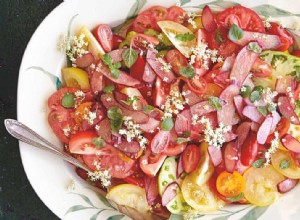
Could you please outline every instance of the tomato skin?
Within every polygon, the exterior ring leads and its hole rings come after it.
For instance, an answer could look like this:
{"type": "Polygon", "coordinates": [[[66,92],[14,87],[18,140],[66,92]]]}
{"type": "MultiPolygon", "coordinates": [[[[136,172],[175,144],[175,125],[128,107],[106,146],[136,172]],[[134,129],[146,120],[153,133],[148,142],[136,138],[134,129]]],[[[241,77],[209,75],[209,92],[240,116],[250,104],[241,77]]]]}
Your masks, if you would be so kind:
{"type": "Polygon", "coordinates": [[[175,6],[173,6],[168,9],[167,20],[169,20],[174,21],[181,24],[184,22],[185,18],[185,12],[181,7],[175,6]]]}
{"type": "Polygon", "coordinates": [[[118,49],[120,44],[124,39],[124,38],[118,35],[114,34],[113,33],[112,44],[112,50],[118,49]]]}
{"type": "Polygon", "coordinates": [[[206,81],[203,77],[199,77],[199,79],[194,78],[190,78],[186,80],[188,86],[191,91],[197,94],[202,94],[206,92],[207,90],[207,83],[206,81]]]}
{"type": "Polygon", "coordinates": [[[188,61],[186,57],[176,49],[172,49],[167,52],[166,57],[167,62],[171,64],[173,72],[174,71],[179,77],[180,75],[180,70],[182,67],[186,67],[188,65],[188,61]]]}
{"type": "Polygon", "coordinates": [[[238,195],[244,191],[245,187],[245,181],[242,175],[235,171],[232,173],[230,173],[226,171],[224,171],[217,177],[216,186],[218,192],[222,195],[226,197],[233,197],[238,195]]]}
{"type": "Polygon", "coordinates": [[[256,133],[252,132],[248,135],[248,136],[246,140],[244,142],[241,147],[241,161],[242,165],[247,166],[251,166],[254,161],[255,161],[258,151],[258,145],[256,135],[256,133]]]}
{"type": "Polygon", "coordinates": [[[237,25],[243,29],[245,30],[261,32],[265,32],[265,28],[263,23],[261,19],[258,14],[254,11],[248,8],[241,6],[234,6],[226,9],[217,15],[216,19],[218,24],[225,27],[229,27],[234,23],[238,23],[237,25]],[[232,21],[234,22],[229,22],[232,21]],[[227,25],[229,24],[230,26],[227,25]]]}
{"type": "Polygon", "coordinates": [[[183,168],[185,172],[190,173],[194,171],[197,167],[200,161],[201,154],[200,151],[199,147],[193,144],[190,145],[189,144],[183,152],[181,156],[182,158],[182,162],[183,168]]]}
{"type": "Polygon", "coordinates": [[[168,147],[164,150],[164,154],[166,154],[168,156],[175,156],[181,154],[185,149],[187,145],[186,141],[185,143],[177,144],[173,142],[171,143],[170,143],[168,147]]]}
{"type": "Polygon", "coordinates": [[[62,106],[62,98],[63,98],[65,94],[70,93],[74,94],[74,93],[80,89],[76,88],[68,87],[64,87],[60,89],[59,90],[52,94],[48,100],[48,107],[55,110],[58,106],[62,106]]]}
{"type": "Polygon", "coordinates": [[[142,171],[147,175],[151,177],[155,176],[159,170],[162,165],[164,161],[167,156],[163,154],[158,154],[156,159],[155,157],[155,162],[151,162],[151,150],[149,149],[147,149],[144,155],[139,158],[139,164],[142,171]]]}
{"type": "Polygon", "coordinates": [[[142,187],[143,189],[145,185],[144,182],[144,175],[140,174],[135,174],[135,173],[129,176],[124,178],[124,181],[128,183],[136,185],[142,187]]]}
{"type": "Polygon", "coordinates": [[[101,45],[105,52],[109,52],[112,50],[113,46],[113,34],[111,29],[108,25],[104,24],[99,24],[95,29],[93,33],[97,40],[101,45]]]}
{"type": "Polygon", "coordinates": [[[152,45],[157,46],[159,44],[159,40],[155,37],[144,34],[142,34],[138,33],[133,36],[130,41],[133,48],[147,49],[147,45],[150,44],[154,44],[152,45]]]}
{"type": "Polygon", "coordinates": [[[293,37],[287,30],[280,26],[276,23],[274,22],[270,22],[271,27],[267,29],[267,33],[269,34],[273,34],[278,35],[281,41],[281,46],[275,50],[283,51],[287,50],[290,46],[292,46],[294,42],[294,38],[293,37]]]}
{"type": "Polygon", "coordinates": [[[151,142],[151,151],[155,154],[159,154],[163,152],[168,147],[171,135],[170,136],[170,131],[168,131],[160,130],[154,137],[151,142]]]}
{"type": "MultiPolygon", "coordinates": [[[[289,120],[283,117],[282,117],[276,127],[276,131],[278,132],[278,137],[281,138],[287,133],[290,127],[290,123],[289,120]]],[[[276,139],[275,138],[275,134],[273,133],[269,135],[266,141],[267,144],[270,144],[272,140],[276,139]]]]}
{"type": "Polygon", "coordinates": [[[227,200],[225,196],[224,196],[218,192],[216,184],[217,178],[218,177],[212,176],[209,180],[208,182],[210,190],[219,198],[225,202],[227,203],[231,203],[231,201],[227,200]]]}
{"type": "Polygon", "coordinates": [[[98,136],[96,132],[93,130],[89,130],[91,131],[80,131],[75,134],[71,136],[69,143],[69,149],[71,153],[75,153],[73,152],[79,153],[80,150],[80,154],[93,154],[95,153],[97,149],[92,140],[98,136]],[[90,151],[87,151],[88,148],[92,149],[96,149],[95,150],[94,152],[90,151]]]}
{"type": "Polygon", "coordinates": [[[292,52],[292,55],[299,57],[300,57],[300,50],[296,50],[292,52]]]}
{"type": "Polygon", "coordinates": [[[146,61],[144,60],[143,56],[139,55],[138,56],[138,57],[135,63],[131,66],[130,71],[130,76],[134,77],[134,78],[139,80],[140,81],[144,80],[143,79],[143,75],[145,68],[146,61]]]}
{"type": "Polygon", "coordinates": [[[151,13],[143,12],[136,18],[135,18],[134,22],[132,26],[132,31],[134,31],[138,33],[144,33],[145,30],[148,29],[152,28],[152,22],[153,24],[151,13]]]}

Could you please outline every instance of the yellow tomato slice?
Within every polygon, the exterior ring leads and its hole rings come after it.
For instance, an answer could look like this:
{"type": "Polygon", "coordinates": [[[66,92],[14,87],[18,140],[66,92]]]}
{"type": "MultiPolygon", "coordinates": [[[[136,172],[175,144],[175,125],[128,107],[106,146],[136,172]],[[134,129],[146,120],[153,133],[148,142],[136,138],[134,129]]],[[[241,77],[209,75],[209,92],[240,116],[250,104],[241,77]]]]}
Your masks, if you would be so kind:
{"type": "Polygon", "coordinates": [[[187,22],[184,24],[185,26],[193,32],[201,28],[203,28],[202,24],[202,20],[200,16],[198,16],[194,18],[193,21],[196,26],[196,28],[194,28],[194,27],[191,23],[187,22]]]}
{"type": "Polygon", "coordinates": [[[78,68],[72,67],[62,68],[62,75],[66,85],[69,87],[78,87],[85,91],[89,90],[90,89],[90,85],[88,75],[84,70],[78,68]]]}
{"type": "Polygon", "coordinates": [[[295,138],[300,141],[300,127],[299,125],[295,125],[291,123],[289,129],[287,133],[291,135],[295,138]]]}
{"type": "Polygon", "coordinates": [[[290,152],[286,150],[282,150],[278,149],[275,153],[271,154],[271,162],[275,169],[282,174],[287,177],[294,179],[299,179],[300,177],[300,169],[295,163],[292,157],[290,152]],[[283,167],[281,164],[283,163],[289,163],[289,166],[287,167],[283,167]]]}
{"type": "Polygon", "coordinates": [[[105,53],[103,49],[97,40],[91,32],[86,26],[84,26],[78,31],[77,36],[79,37],[82,33],[84,36],[84,41],[89,43],[86,49],[93,54],[96,58],[100,59],[105,53]]]}
{"type": "Polygon", "coordinates": [[[181,190],[182,190],[183,197],[186,202],[194,209],[198,211],[205,212],[209,212],[214,211],[219,209],[225,205],[225,202],[218,198],[210,189],[207,183],[205,183],[201,185],[196,184],[193,180],[192,176],[188,175],[183,181],[181,190]]]}
{"type": "Polygon", "coordinates": [[[247,170],[243,175],[245,182],[245,187],[244,194],[246,199],[251,203],[257,206],[265,206],[270,205],[276,201],[279,196],[277,189],[277,184],[285,179],[283,175],[276,171],[273,167],[271,165],[261,168],[256,168],[252,167],[247,170]]]}
{"type": "Polygon", "coordinates": [[[244,191],[245,187],[245,182],[242,175],[235,171],[232,173],[230,173],[226,171],[225,171],[221,173],[220,174],[217,179],[216,184],[217,189],[220,194],[226,197],[234,197],[238,195],[244,191]]]}
{"type": "Polygon", "coordinates": [[[112,201],[118,204],[119,205],[125,205],[127,206],[135,209],[142,213],[144,213],[150,210],[146,197],[146,194],[144,189],[138,186],[131,184],[121,184],[116,186],[115,186],[110,189],[106,196],[107,199],[112,201]]]}
{"type": "Polygon", "coordinates": [[[90,111],[92,104],[92,102],[85,102],[81,104],[76,108],[74,116],[74,118],[77,124],[80,124],[83,119],[84,119],[84,115],[87,115],[90,111]]]}

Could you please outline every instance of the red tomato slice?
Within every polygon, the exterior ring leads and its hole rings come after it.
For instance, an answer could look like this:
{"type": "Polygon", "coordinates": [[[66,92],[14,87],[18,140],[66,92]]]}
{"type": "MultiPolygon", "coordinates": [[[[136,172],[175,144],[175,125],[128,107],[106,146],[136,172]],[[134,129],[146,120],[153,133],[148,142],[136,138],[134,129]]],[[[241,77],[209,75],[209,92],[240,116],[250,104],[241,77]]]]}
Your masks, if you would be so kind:
{"type": "Polygon", "coordinates": [[[96,155],[82,155],[83,162],[93,171],[97,170],[95,164],[97,164],[102,168],[100,169],[109,170],[110,175],[115,178],[124,178],[133,174],[134,170],[132,168],[134,167],[135,161],[127,157],[118,150],[113,147],[109,145],[108,145],[103,148],[102,147],[103,155],[98,156],[96,155]]]}
{"type": "MultiPolygon", "coordinates": [[[[279,138],[282,138],[288,131],[290,127],[290,123],[289,120],[283,117],[282,117],[276,127],[276,130],[278,133],[279,138]]],[[[272,140],[276,139],[275,138],[275,134],[273,133],[269,135],[266,141],[267,144],[270,144],[272,140]]]]}
{"type": "Polygon", "coordinates": [[[48,107],[55,110],[58,106],[62,106],[62,99],[66,93],[70,93],[74,94],[75,92],[79,90],[78,88],[64,87],[60,89],[59,90],[52,94],[48,100],[48,107]]]}
{"type": "Polygon", "coordinates": [[[144,182],[144,176],[146,176],[142,173],[135,173],[129,176],[124,178],[124,181],[128,183],[136,185],[142,187],[143,189],[145,185],[144,182]]]}
{"type": "Polygon", "coordinates": [[[187,145],[187,143],[175,144],[177,143],[171,142],[168,147],[164,150],[164,154],[166,154],[168,156],[175,156],[181,154],[185,149],[187,145]]]}
{"type": "Polygon", "coordinates": [[[131,39],[130,41],[133,48],[147,49],[148,44],[154,44],[152,45],[157,46],[159,44],[159,40],[155,37],[143,34],[135,34],[131,39]]]}
{"type": "Polygon", "coordinates": [[[173,6],[168,9],[168,12],[166,20],[169,20],[174,21],[181,24],[185,21],[185,12],[181,7],[175,6],[173,6]]]}
{"type": "Polygon", "coordinates": [[[75,134],[71,136],[69,143],[69,149],[71,153],[78,154],[84,154],[88,155],[93,154],[95,154],[100,150],[94,145],[93,140],[94,138],[98,137],[97,133],[95,131],[89,130],[91,131],[80,131],[75,134]]]}
{"type": "Polygon", "coordinates": [[[223,11],[217,15],[216,19],[218,24],[225,27],[229,27],[234,23],[238,22],[238,25],[243,29],[251,31],[261,32],[265,32],[265,28],[263,23],[261,19],[256,12],[248,8],[241,6],[234,6],[229,8],[228,8],[223,11]]]}
{"type": "Polygon", "coordinates": [[[207,84],[206,80],[202,77],[199,77],[199,79],[197,79],[194,77],[195,78],[191,78],[187,79],[187,84],[188,86],[191,91],[197,94],[202,94],[206,92],[207,90],[207,84]]]}
{"type": "Polygon", "coordinates": [[[112,50],[113,46],[113,34],[111,29],[108,25],[104,24],[100,24],[95,28],[94,32],[93,32],[97,40],[101,45],[105,52],[109,52],[112,50]]]}
{"type": "Polygon", "coordinates": [[[153,24],[151,13],[147,12],[143,12],[135,18],[132,28],[133,31],[140,33],[144,33],[145,30],[148,29],[152,28],[152,24],[153,24]]]}
{"type": "Polygon", "coordinates": [[[139,162],[140,167],[143,172],[149,176],[155,176],[159,170],[162,165],[164,161],[167,156],[163,154],[158,154],[155,162],[151,162],[151,160],[150,159],[152,154],[150,149],[147,149],[144,155],[140,157],[139,162]]]}
{"type": "Polygon", "coordinates": [[[112,50],[118,49],[120,44],[124,39],[124,38],[118,35],[114,34],[113,33],[112,46],[112,50]]]}
{"type": "Polygon", "coordinates": [[[257,140],[256,133],[252,132],[251,131],[247,138],[244,142],[241,147],[241,156],[240,158],[242,165],[247,166],[251,166],[254,161],[255,161],[258,151],[258,145],[257,140]]]}
{"type": "Polygon", "coordinates": [[[280,26],[276,23],[274,22],[270,22],[271,26],[271,27],[267,29],[267,33],[269,34],[273,34],[278,35],[281,41],[281,46],[275,50],[283,51],[287,50],[290,46],[292,46],[294,42],[294,38],[293,38],[292,34],[290,34],[287,30],[280,26]]]}
{"type": "Polygon", "coordinates": [[[166,57],[167,62],[171,64],[172,68],[172,69],[176,74],[180,76],[180,70],[182,67],[186,67],[188,64],[187,58],[181,53],[176,49],[172,49],[167,52],[166,57]]]}
{"type": "Polygon", "coordinates": [[[294,50],[292,53],[292,55],[299,57],[300,57],[300,50],[294,50]]]}
{"type": "Polygon", "coordinates": [[[194,171],[197,167],[200,161],[200,155],[201,157],[200,151],[198,146],[191,144],[193,145],[188,145],[184,151],[183,152],[181,156],[182,158],[182,162],[183,168],[185,172],[190,173],[194,171]]]}
{"type": "Polygon", "coordinates": [[[143,79],[143,76],[145,68],[145,65],[146,63],[143,57],[144,56],[138,55],[138,57],[135,63],[131,66],[130,71],[130,76],[132,76],[134,78],[139,80],[140,81],[144,80],[143,79]]]}
{"type": "Polygon", "coordinates": [[[151,151],[155,154],[159,154],[163,152],[168,147],[170,139],[171,133],[170,135],[170,131],[166,131],[160,130],[154,137],[151,142],[151,151]]]}

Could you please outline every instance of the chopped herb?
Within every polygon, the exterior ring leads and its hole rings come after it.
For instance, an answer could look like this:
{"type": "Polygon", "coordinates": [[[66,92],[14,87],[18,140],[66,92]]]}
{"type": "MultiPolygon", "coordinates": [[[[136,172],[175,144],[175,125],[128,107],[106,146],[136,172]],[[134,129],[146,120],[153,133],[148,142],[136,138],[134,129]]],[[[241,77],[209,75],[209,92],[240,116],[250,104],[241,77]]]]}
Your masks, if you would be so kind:
{"type": "Polygon", "coordinates": [[[247,47],[247,49],[252,51],[256,53],[261,53],[262,52],[262,48],[259,46],[257,42],[250,42],[247,47]]]}
{"type": "Polygon", "coordinates": [[[138,57],[138,53],[133,49],[131,47],[129,48],[128,48],[123,52],[122,57],[124,62],[126,66],[126,67],[130,68],[136,61],[138,57]]]}
{"type": "Polygon", "coordinates": [[[195,74],[195,71],[193,66],[192,65],[188,65],[188,66],[180,68],[179,72],[180,72],[181,75],[187,78],[193,78],[195,74]]]}
{"type": "Polygon", "coordinates": [[[223,42],[223,38],[222,37],[221,32],[218,28],[216,31],[215,41],[216,40],[218,44],[219,42],[219,44],[223,42]]]}
{"type": "Polygon", "coordinates": [[[264,106],[258,106],[257,109],[263,116],[266,116],[267,114],[267,108],[264,106]]]}
{"type": "Polygon", "coordinates": [[[300,66],[294,66],[295,71],[294,71],[287,75],[290,75],[294,77],[297,82],[300,82],[300,66]]]}
{"type": "Polygon", "coordinates": [[[252,163],[252,166],[256,168],[260,168],[263,167],[265,160],[266,159],[259,159],[255,161],[252,163]]]}
{"type": "Polygon", "coordinates": [[[267,108],[269,112],[272,112],[276,110],[276,108],[274,104],[268,104],[267,108]]]}
{"type": "Polygon", "coordinates": [[[187,32],[188,33],[181,34],[177,34],[175,37],[175,39],[186,42],[186,41],[190,41],[194,39],[195,39],[195,35],[187,32]]]}
{"type": "Polygon", "coordinates": [[[107,112],[107,116],[109,119],[111,128],[113,131],[117,131],[121,128],[123,121],[123,117],[121,109],[117,107],[113,106],[109,108],[107,112]]]}
{"type": "Polygon", "coordinates": [[[105,143],[104,139],[100,138],[102,137],[96,137],[98,138],[93,138],[93,143],[97,148],[101,148],[104,147],[105,143]]]}
{"type": "Polygon", "coordinates": [[[113,59],[110,54],[106,54],[108,53],[104,54],[102,60],[104,64],[108,66],[110,70],[113,77],[117,79],[119,76],[120,72],[119,71],[120,66],[121,68],[121,63],[119,62],[113,63],[113,59]]]}
{"type": "Polygon", "coordinates": [[[183,134],[184,137],[188,137],[191,136],[191,132],[189,131],[184,131],[183,134]]]}
{"type": "Polygon", "coordinates": [[[254,88],[250,95],[250,101],[253,102],[258,101],[262,98],[263,88],[262,86],[258,86],[254,87],[254,88]]]}
{"type": "Polygon", "coordinates": [[[286,60],[287,62],[287,56],[283,55],[281,55],[277,54],[279,55],[274,55],[271,62],[271,66],[275,68],[276,70],[276,66],[280,64],[281,62],[281,64],[285,62],[286,60]]]}
{"type": "Polygon", "coordinates": [[[241,89],[240,93],[243,98],[246,98],[250,96],[248,95],[250,95],[252,90],[250,86],[246,85],[245,85],[241,87],[241,89]]]}
{"type": "Polygon", "coordinates": [[[111,93],[115,90],[115,86],[112,84],[109,85],[105,87],[104,87],[103,91],[106,93],[111,93]]]}
{"type": "Polygon", "coordinates": [[[237,41],[241,39],[243,36],[243,31],[240,27],[235,24],[233,24],[230,29],[229,32],[229,39],[233,41],[237,41]]]}
{"type": "Polygon", "coordinates": [[[236,202],[242,200],[244,197],[244,193],[241,193],[236,196],[232,197],[227,197],[226,199],[232,202],[236,202]]]}
{"type": "Polygon", "coordinates": [[[185,138],[179,137],[177,139],[177,144],[181,144],[189,141],[189,138],[185,138]]]}
{"type": "Polygon", "coordinates": [[[145,105],[144,107],[144,111],[146,114],[150,114],[154,109],[154,107],[150,105],[145,105]]]}
{"type": "Polygon", "coordinates": [[[214,96],[210,96],[208,100],[209,105],[218,111],[222,109],[222,105],[219,98],[214,96]]]}
{"type": "Polygon", "coordinates": [[[280,165],[280,169],[286,169],[290,167],[290,160],[288,159],[283,159],[282,161],[281,159],[280,165]]]}
{"type": "Polygon", "coordinates": [[[300,100],[296,100],[295,103],[295,112],[299,118],[300,114],[300,100]]]}
{"type": "Polygon", "coordinates": [[[131,105],[133,102],[138,100],[138,97],[136,96],[132,96],[134,97],[127,97],[129,98],[125,101],[123,100],[121,101],[127,105],[131,105]]]}
{"type": "Polygon", "coordinates": [[[165,118],[164,118],[161,124],[161,126],[162,130],[167,131],[171,130],[173,128],[174,124],[173,118],[171,117],[167,117],[165,118]]]}
{"type": "Polygon", "coordinates": [[[62,100],[62,106],[66,108],[70,108],[74,106],[75,100],[74,95],[70,93],[66,93],[63,97],[62,100]]]}

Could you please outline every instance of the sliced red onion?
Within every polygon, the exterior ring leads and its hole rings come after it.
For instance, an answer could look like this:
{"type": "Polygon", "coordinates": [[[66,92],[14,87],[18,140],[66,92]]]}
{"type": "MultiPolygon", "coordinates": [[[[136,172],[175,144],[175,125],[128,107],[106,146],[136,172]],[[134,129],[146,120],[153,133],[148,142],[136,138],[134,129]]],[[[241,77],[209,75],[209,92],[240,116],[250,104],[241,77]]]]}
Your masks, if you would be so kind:
{"type": "Polygon", "coordinates": [[[286,193],[293,189],[297,184],[299,180],[300,179],[294,179],[288,178],[284,180],[279,183],[278,182],[277,188],[280,193],[286,193]]]}
{"type": "Polygon", "coordinates": [[[231,132],[227,132],[223,134],[225,139],[225,142],[229,142],[235,140],[237,137],[237,135],[230,131],[231,132]]]}
{"type": "Polygon", "coordinates": [[[221,72],[214,77],[214,82],[222,87],[224,86],[222,85],[229,85],[229,80],[230,72],[228,71],[223,71],[225,72],[221,72]]]}
{"type": "Polygon", "coordinates": [[[243,86],[249,86],[252,90],[255,86],[253,80],[252,81],[251,77],[248,76],[250,75],[248,75],[243,83],[243,86]]]}
{"type": "Polygon", "coordinates": [[[177,193],[177,191],[179,188],[178,184],[175,182],[173,182],[169,184],[164,191],[162,195],[162,205],[165,206],[173,199],[176,197],[177,193]]]}
{"type": "Polygon", "coordinates": [[[140,152],[141,148],[138,142],[134,141],[129,142],[121,139],[121,142],[115,145],[113,145],[121,151],[125,153],[135,154],[139,152],[140,152]]]}
{"type": "Polygon", "coordinates": [[[244,107],[243,98],[241,95],[238,95],[234,96],[234,104],[238,113],[240,117],[240,118],[244,118],[244,115],[242,113],[244,107]]]}
{"type": "Polygon", "coordinates": [[[123,60],[122,55],[125,50],[124,48],[120,49],[117,49],[110,52],[109,53],[110,57],[111,56],[114,63],[117,62],[121,62],[123,60]]]}
{"type": "Polygon", "coordinates": [[[296,87],[296,82],[292,76],[288,75],[282,78],[279,78],[276,80],[275,89],[279,94],[287,94],[288,89],[289,87],[290,92],[292,92],[293,93],[296,87]]]}
{"type": "Polygon", "coordinates": [[[187,84],[184,84],[182,90],[182,94],[184,94],[183,96],[185,100],[188,105],[192,106],[204,100],[202,97],[203,96],[198,95],[190,90],[189,89],[187,84]]]}
{"type": "Polygon", "coordinates": [[[201,22],[203,26],[203,27],[206,31],[210,32],[214,31],[217,27],[217,25],[213,14],[211,10],[207,4],[203,9],[202,13],[201,22]]]}
{"type": "Polygon", "coordinates": [[[106,117],[105,119],[101,121],[98,123],[99,129],[96,130],[97,134],[102,138],[108,143],[112,144],[112,131],[111,129],[109,120],[106,117]]]}
{"type": "Polygon", "coordinates": [[[263,50],[271,49],[275,49],[279,47],[281,44],[280,38],[276,35],[272,35],[258,32],[252,32],[244,30],[243,29],[243,34],[242,38],[238,40],[236,39],[231,39],[229,35],[230,40],[239,45],[244,46],[248,44],[249,42],[253,42],[254,41],[258,43],[263,50]]]}
{"type": "Polygon", "coordinates": [[[151,151],[156,154],[158,154],[162,152],[169,146],[170,136],[170,131],[166,131],[160,130],[154,137],[151,142],[151,151]]]}
{"type": "Polygon", "coordinates": [[[271,131],[274,131],[277,125],[281,119],[281,117],[278,113],[277,111],[273,111],[272,114],[273,119],[271,129],[271,131]]]}
{"type": "Polygon", "coordinates": [[[155,131],[160,124],[160,121],[155,119],[151,117],[150,117],[147,123],[141,124],[140,125],[140,129],[145,132],[151,132],[155,131]]]}
{"type": "Polygon", "coordinates": [[[214,166],[215,167],[219,165],[222,161],[222,153],[221,149],[218,148],[214,146],[209,146],[208,148],[208,152],[210,156],[210,158],[214,166]]]}
{"type": "Polygon", "coordinates": [[[90,83],[91,89],[94,94],[98,92],[101,92],[103,90],[104,86],[104,78],[103,74],[96,71],[92,71],[94,72],[91,72],[90,77],[90,83]]]}
{"type": "Polygon", "coordinates": [[[259,130],[260,124],[252,121],[251,127],[251,131],[253,131],[257,132],[259,130]]]}
{"type": "Polygon", "coordinates": [[[252,123],[250,122],[244,121],[246,122],[243,122],[237,127],[236,132],[237,137],[238,136],[237,140],[238,146],[237,144],[238,148],[243,144],[247,137],[249,133],[251,126],[252,123]]]}
{"type": "Polygon", "coordinates": [[[87,53],[81,56],[82,57],[77,57],[75,63],[76,61],[76,66],[81,68],[85,68],[89,66],[93,63],[95,59],[92,53],[87,53]]]}
{"type": "Polygon", "coordinates": [[[245,106],[242,112],[242,114],[253,121],[257,123],[261,123],[264,117],[263,116],[257,109],[255,106],[251,106],[247,105],[248,106],[245,106]]]}
{"type": "Polygon", "coordinates": [[[273,120],[273,117],[270,115],[268,115],[263,122],[259,128],[258,132],[257,133],[257,140],[259,144],[265,144],[265,143],[267,139],[269,134],[270,134],[273,120]]]}
{"type": "Polygon", "coordinates": [[[156,75],[154,71],[148,63],[146,62],[144,71],[142,79],[144,79],[142,80],[148,83],[153,83],[155,81],[156,75]]]}
{"type": "Polygon", "coordinates": [[[281,140],[283,145],[285,145],[283,146],[292,152],[296,153],[300,153],[300,142],[295,138],[291,135],[290,134],[286,134],[281,140]]]}
{"type": "Polygon", "coordinates": [[[158,175],[154,176],[155,177],[150,177],[146,175],[144,177],[144,182],[146,195],[147,201],[149,205],[155,205],[156,203],[157,197],[159,196],[158,185],[158,175]]]}
{"type": "Polygon", "coordinates": [[[279,108],[280,113],[286,118],[293,124],[298,125],[300,125],[300,121],[294,110],[294,109],[291,104],[289,98],[285,96],[280,96],[278,100],[279,108]]]}
{"type": "Polygon", "coordinates": [[[256,59],[258,58],[259,54],[254,52],[247,49],[247,46],[245,46],[245,47],[241,49],[236,58],[232,69],[230,75],[230,79],[240,88],[245,80],[253,65],[256,59]]]}
{"type": "Polygon", "coordinates": [[[229,172],[233,172],[235,169],[238,158],[238,143],[236,142],[229,142],[223,147],[225,147],[224,154],[224,159],[226,170],[229,172]]]}
{"type": "Polygon", "coordinates": [[[179,135],[186,131],[191,131],[191,126],[192,116],[191,111],[190,109],[186,109],[181,112],[181,113],[177,115],[175,122],[175,130],[179,135]]]}
{"type": "Polygon", "coordinates": [[[273,69],[270,64],[259,58],[258,57],[252,67],[251,72],[252,72],[254,77],[262,78],[269,77],[272,73],[272,69],[273,69]]]}
{"type": "Polygon", "coordinates": [[[203,101],[201,102],[200,102],[192,106],[191,107],[191,111],[192,115],[196,114],[197,115],[200,117],[206,114],[217,110],[215,109],[210,105],[208,101],[203,101]]]}
{"type": "Polygon", "coordinates": [[[178,179],[179,179],[181,175],[184,171],[182,162],[182,158],[181,155],[177,164],[176,177],[178,179]]]}
{"type": "Polygon", "coordinates": [[[222,72],[229,72],[232,68],[236,58],[236,56],[237,55],[233,54],[232,55],[227,57],[224,62],[220,70],[222,72]]]}

